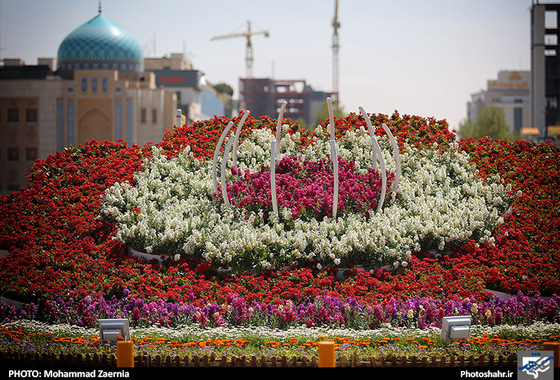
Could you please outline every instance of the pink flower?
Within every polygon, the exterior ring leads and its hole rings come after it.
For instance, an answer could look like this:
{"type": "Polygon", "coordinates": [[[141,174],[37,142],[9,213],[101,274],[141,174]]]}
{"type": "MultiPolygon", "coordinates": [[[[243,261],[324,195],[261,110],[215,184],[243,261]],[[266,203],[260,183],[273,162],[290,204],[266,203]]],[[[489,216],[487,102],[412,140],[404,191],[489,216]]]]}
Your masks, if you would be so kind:
{"type": "MultiPolygon", "coordinates": [[[[276,187],[277,199],[279,208],[288,208],[291,212],[292,218],[316,218],[320,220],[325,216],[332,217],[332,200],[334,184],[332,166],[327,158],[316,162],[293,156],[285,156],[276,166],[276,187]]],[[[339,157],[339,190],[338,209],[341,216],[344,212],[359,213],[367,217],[371,209],[376,207],[381,191],[381,177],[378,171],[370,168],[365,174],[359,174],[356,169],[354,161],[347,161],[339,157]]],[[[272,201],[270,175],[270,169],[264,166],[257,172],[234,173],[242,175],[227,184],[227,189],[232,205],[252,211],[263,210],[266,216],[272,211],[272,201]]],[[[391,186],[394,177],[394,173],[388,173],[387,189],[391,186]]]]}

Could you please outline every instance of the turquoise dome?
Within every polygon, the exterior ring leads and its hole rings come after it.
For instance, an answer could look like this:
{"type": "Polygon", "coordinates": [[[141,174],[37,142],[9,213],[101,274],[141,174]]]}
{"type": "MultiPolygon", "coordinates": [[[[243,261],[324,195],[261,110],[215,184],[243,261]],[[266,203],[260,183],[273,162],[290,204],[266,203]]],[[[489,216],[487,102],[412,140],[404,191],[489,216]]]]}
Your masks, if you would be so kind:
{"type": "Polygon", "coordinates": [[[143,68],[143,58],[142,49],[137,40],[122,28],[100,14],[72,31],[61,43],[58,50],[58,66],[59,72],[70,72],[76,69],[111,69],[129,72],[141,72],[143,68]]]}

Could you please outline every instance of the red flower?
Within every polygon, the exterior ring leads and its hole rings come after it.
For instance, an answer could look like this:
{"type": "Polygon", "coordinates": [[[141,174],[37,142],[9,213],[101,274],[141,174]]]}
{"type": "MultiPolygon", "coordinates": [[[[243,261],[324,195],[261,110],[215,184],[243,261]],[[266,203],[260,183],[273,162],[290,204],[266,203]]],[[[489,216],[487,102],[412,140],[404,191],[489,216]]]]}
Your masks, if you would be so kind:
{"type": "MultiPolygon", "coordinates": [[[[112,240],[115,227],[97,219],[104,190],[118,181],[133,181],[133,173],[141,168],[143,159],[151,156],[148,147],[128,146],[122,142],[92,142],[60,152],[36,163],[28,175],[30,184],[22,190],[0,197],[0,247],[11,253],[0,261],[0,294],[24,301],[105,294],[119,296],[127,289],[135,296],[148,301],[163,298],[199,305],[227,303],[230,295],[242,296],[248,302],[254,300],[270,303],[311,299],[320,295],[357,298],[362,303],[387,303],[391,299],[406,299],[410,297],[473,297],[480,300],[488,298],[488,288],[511,293],[520,292],[546,295],[557,294],[560,289],[560,196],[558,190],[560,182],[560,150],[552,145],[485,139],[477,140],[460,140],[460,145],[468,153],[483,179],[498,173],[504,182],[512,185],[513,192],[521,191],[503,225],[494,231],[495,245],[477,245],[472,242],[456,249],[453,255],[437,258],[422,252],[412,257],[407,268],[394,271],[382,270],[350,272],[347,278],[338,279],[334,271],[318,271],[313,262],[306,266],[269,272],[220,275],[208,265],[191,259],[159,263],[148,263],[130,256],[124,246],[112,240]]],[[[370,115],[378,135],[384,134],[381,124],[388,123],[402,149],[405,140],[419,147],[431,147],[434,142],[442,150],[455,140],[445,121],[395,113],[391,116],[370,115]]],[[[217,117],[167,131],[160,146],[171,157],[189,145],[194,157],[207,158],[212,156],[216,142],[230,119],[217,117]]],[[[361,115],[352,114],[336,120],[336,134],[341,139],[345,131],[366,125],[361,115]]],[[[276,121],[267,117],[256,119],[249,117],[242,131],[242,138],[255,128],[275,128],[276,121]]],[[[314,131],[298,130],[298,126],[285,118],[284,123],[292,126],[287,133],[301,132],[300,143],[303,148],[316,138],[314,131]]]]}

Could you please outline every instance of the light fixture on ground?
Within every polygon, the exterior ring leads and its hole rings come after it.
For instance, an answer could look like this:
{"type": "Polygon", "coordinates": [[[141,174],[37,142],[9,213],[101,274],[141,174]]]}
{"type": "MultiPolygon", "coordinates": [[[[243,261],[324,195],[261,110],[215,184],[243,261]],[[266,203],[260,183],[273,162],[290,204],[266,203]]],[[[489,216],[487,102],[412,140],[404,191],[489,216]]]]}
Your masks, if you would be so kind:
{"type": "Polygon", "coordinates": [[[119,337],[126,341],[130,340],[129,325],[128,319],[98,319],[99,327],[99,336],[101,340],[106,341],[117,341],[119,337]]]}
{"type": "Polygon", "coordinates": [[[448,340],[455,339],[470,338],[471,322],[471,316],[451,316],[449,317],[444,317],[442,320],[441,339],[445,341],[448,340]]]}

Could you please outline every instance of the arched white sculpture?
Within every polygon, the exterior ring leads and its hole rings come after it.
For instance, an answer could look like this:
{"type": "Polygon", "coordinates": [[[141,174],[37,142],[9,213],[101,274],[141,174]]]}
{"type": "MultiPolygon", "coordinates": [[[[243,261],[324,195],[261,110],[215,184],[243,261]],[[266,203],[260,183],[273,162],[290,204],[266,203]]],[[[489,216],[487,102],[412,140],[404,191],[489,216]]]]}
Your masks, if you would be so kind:
{"type": "Polygon", "coordinates": [[[222,133],[215,148],[214,154],[213,157],[213,164],[212,171],[214,186],[214,190],[215,194],[218,190],[217,173],[217,162],[219,155],[219,151],[228,132],[233,124],[233,123],[234,122],[230,121],[222,133]]]}
{"type": "Polygon", "coordinates": [[[275,139],[271,142],[271,152],[270,171],[271,193],[273,212],[277,214],[278,213],[277,198],[276,190],[275,173],[275,168],[276,158],[279,154],[280,136],[282,122],[284,113],[287,103],[285,100],[282,104],[279,114],[277,122],[275,139]]]}
{"type": "Polygon", "coordinates": [[[249,110],[245,110],[240,121],[236,130],[233,148],[233,167],[237,168],[237,148],[238,146],[240,133],[243,125],[248,116],[249,116],[250,112],[249,110]]]}
{"type": "MultiPolygon", "coordinates": [[[[331,158],[333,165],[333,195],[332,218],[336,220],[338,205],[339,183],[338,156],[334,126],[335,122],[331,98],[326,98],[329,115],[329,123],[328,127],[330,136],[331,158]]],[[[377,206],[376,213],[380,210],[386,197],[387,178],[385,161],[375,135],[371,120],[361,105],[359,109],[365,120],[371,140],[372,146],[372,167],[377,170],[377,161],[379,161],[382,183],[381,195],[377,206]]],[[[228,157],[233,145],[233,166],[237,168],[237,150],[240,133],[245,121],[251,112],[246,109],[237,127],[235,135],[231,136],[225,148],[223,159],[221,164],[220,183],[222,190],[222,197],[225,204],[230,207],[229,199],[226,186],[226,174],[228,157]]],[[[280,111],[276,128],[275,139],[272,140],[271,145],[270,177],[271,181],[271,192],[273,212],[278,213],[275,173],[276,158],[279,154],[279,143],[280,139],[281,125],[287,102],[283,101],[280,111]]],[[[382,126],[390,141],[395,155],[396,169],[395,180],[392,185],[392,190],[397,192],[401,171],[400,155],[396,140],[386,124],[382,126]]],[[[219,155],[219,151],[227,134],[234,123],[230,121],[222,133],[215,148],[213,159],[213,166],[212,170],[214,185],[214,191],[218,192],[217,167],[217,162],[219,155]]]]}
{"type": "Polygon", "coordinates": [[[376,169],[377,159],[378,158],[380,165],[380,169],[382,181],[381,192],[380,198],[377,206],[376,213],[380,210],[384,202],[386,195],[387,179],[385,161],[382,154],[380,147],[375,136],[374,130],[370,120],[367,114],[364,109],[360,105],[359,109],[365,120],[367,125],[371,140],[372,146],[372,150],[373,168],[376,169]]]}
{"type": "Polygon", "coordinates": [[[401,174],[401,165],[399,149],[396,140],[386,124],[384,122],[382,126],[388,136],[394,152],[395,157],[396,167],[395,180],[392,185],[392,190],[397,193],[398,187],[401,174]]]}
{"type": "Polygon", "coordinates": [[[224,155],[221,166],[221,180],[222,196],[223,200],[226,205],[226,206],[230,207],[230,205],[226,184],[226,178],[225,178],[227,166],[227,162],[230,150],[233,143],[235,139],[234,136],[230,136],[229,140],[224,151],[224,155]]]}
{"type": "MultiPolygon", "coordinates": [[[[247,109],[244,113],[238,125],[235,136],[231,136],[225,149],[221,169],[221,176],[222,196],[225,202],[229,207],[229,200],[227,194],[227,190],[225,186],[225,170],[227,166],[227,157],[229,156],[229,152],[233,143],[235,143],[233,156],[233,166],[236,167],[237,151],[237,146],[240,132],[244,123],[250,113],[247,109]]],[[[227,134],[234,123],[230,121],[222,133],[215,148],[213,159],[212,171],[214,187],[214,192],[218,192],[217,169],[217,162],[219,155],[219,151],[227,134]]]]}
{"type": "Polygon", "coordinates": [[[279,144],[280,140],[281,128],[283,119],[283,115],[288,102],[284,101],[283,100],[277,121],[276,132],[275,138],[277,142],[275,153],[277,157],[279,153],[279,144]]]}
{"type": "Polygon", "coordinates": [[[331,160],[333,164],[333,197],[332,218],[336,219],[338,204],[339,183],[338,162],[338,156],[336,144],[334,127],[335,125],[335,121],[332,106],[332,102],[330,97],[328,96],[327,101],[329,116],[330,145],[331,147],[331,160]]]}

